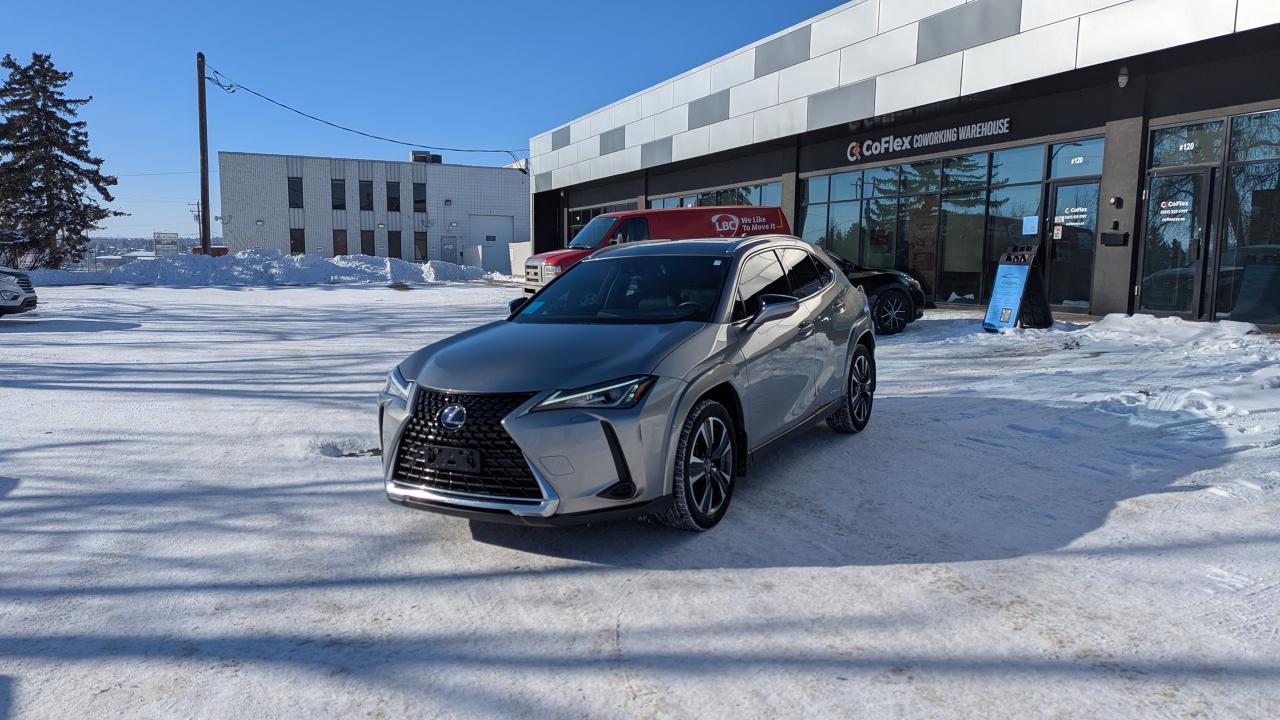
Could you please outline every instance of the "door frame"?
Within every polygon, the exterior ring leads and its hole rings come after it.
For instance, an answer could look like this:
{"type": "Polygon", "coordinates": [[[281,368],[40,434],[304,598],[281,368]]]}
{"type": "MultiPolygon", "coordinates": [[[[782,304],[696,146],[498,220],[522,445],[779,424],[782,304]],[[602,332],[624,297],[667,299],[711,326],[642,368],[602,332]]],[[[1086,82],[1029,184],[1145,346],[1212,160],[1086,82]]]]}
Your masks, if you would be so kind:
{"type": "Polygon", "coordinates": [[[1161,317],[1170,316],[1191,320],[1204,320],[1213,302],[1206,303],[1205,282],[1217,280],[1207,278],[1207,267],[1211,254],[1210,250],[1215,234],[1217,192],[1215,185],[1221,174],[1218,165],[1189,165],[1165,167],[1147,170],[1143,193],[1142,217],[1137,260],[1138,276],[1134,299],[1134,313],[1150,314],[1161,317]],[[1203,197],[1199,198],[1196,209],[1200,226],[1198,242],[1194,264],[1195,272],[1192,288],[1192,301],[1190,310],[1183,312],[1142,308],[1142,289],[1150,219],[1151,185],[1155,178],[1198,175],[1204,178],[1203,197]]]}
{"type": "MultiPolygon", "coordinates": [[[[1060,188],[1092,184],[1098,186],[1098,196],[1095,206],[1094,251],[1093,265],[1097,263],[1097,250],[1101,240],[1101,195],[1102,181],[1099,175],[1046,180],[1046,195],[1043,206],[1044,210],[1044,219],[1042,223],[1042,245],[1045,250],[1043,267],[1046,295],[1052,297],[1052,265],[1056,258],[1056,244],[1052,236],[1057,202],[1057,194],[1060,188]]],[[[1092,314],[1092,308],[1094,289],[1094,265],[1089,268],[1089,308],[1083,309],[1078,306],[1062,305],[1051,305],[1051,309],[1055,312],[1082,314],[1092,314]]]]}

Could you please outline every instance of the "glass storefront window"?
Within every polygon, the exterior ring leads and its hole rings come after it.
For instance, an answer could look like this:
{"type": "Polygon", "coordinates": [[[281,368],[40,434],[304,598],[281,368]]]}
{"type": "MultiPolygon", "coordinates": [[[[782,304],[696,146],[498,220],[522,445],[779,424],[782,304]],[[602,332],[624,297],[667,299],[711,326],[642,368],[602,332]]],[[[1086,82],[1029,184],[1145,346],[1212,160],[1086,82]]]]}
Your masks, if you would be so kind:
{"type": "Polygon", "coordinates": [[[935,192],[940,188],[940,175],[941,163],[937,159],[902,165],[901,185],[903,194],[913,194],[935,192]]]}
{"type": "Polygon", "coordinates": [[[860,255],[861,233],[861,202],[841,202],[831,204],[826,246],[841,256],[853,262],[858,262],[860,255]]]}
{"type": "Polygon", "coordinates": [[[1075,141],[1055,145],[1051,147],[1050,177],[1054,179],[1102,175],[1105,141],[1101,138],[1075,141]]]}
{"type": "Polygon", "coordinates": [[[1041,213],[1041,184],[992,189],[988,205],[989,216],[986,229],[987,243],[987,255],[983,286],[983,301],[989,299],[999,258],[1009,247],[1039,240],[1039,220],[1041,213]]]}
{"type": "Polygon", "coordinates": [[[1152,131],[1152,167],[1160,167],[1203,164],[1215,164],[1221,161],[1223,152],[1225,121],[1212,121],[1203,123],[1160,129],[1152,131]]]}
{"type": "Polygon", "coordinates": [[[894,196],[899,194],[900,188],[899,184],[900,166],[890,166],[864,171],[864,192],[863,196],[868,198],[894,196]]]}
{"type": "Polygon", "coordinates": [[[804,204],[827,202],[828,198],[830,179],[829,175],[806,178],[801,181],[801,203],[804,204]]]}
{"type": "Polygon", "coordinates": [[[758,204],[762,206],[777,207],[781,207],[782,203],[782,184],[779,182],[773,182],[762,185],[760,189],[760,198],[758,204]]]}
{"type": "Polygon", "coordinates": [[[810,244],[819,245],[825,244],[827,236],[827,210],[828,206],[825,202],[806,206],[801,211],[799,233],[801,238],[810,244]]]}
{"type": "Polygon", "coordinates": [[[863,262],[869,267],[892,268],[896,263],[897,227],[897,198],[884,198],[865,202],[865,225],[866,233],[864,247],[863,262]]]}
{"type": "Polygon", "coordinates": [[[1224,241],[1219,260],[1216,305],[1216,318],[1267,324],[1280,324],[1280,162],[1263,162],[1229,168],[1226,180],[1226,217],[1224,241]]]}
{"type": "Polygon", "coordinates": [[[1043,178],[1043,146],[1033,146],[999,151],[992,153],[991,172],[991,182],[992,186],[1028,182],[1040,182],[1043,178]]]}
{"type": "Polygon", "coordinates": [[[937,298],[939,302],[962,304],[976,304],[979,298],[982,275],[983,239],[987,202],[985,191],[950,194],[943,197],[940,221],[941,264],[938,275],[937,298]]]}
{"type": "Polygon", "coordinates": [[[1231,162],[1273,160],[1280,159],[1280,111],[1233,117],[1231,128],[1231,141],[1230,158],[1231,162]]]}
{"type": "Polygon", "coordinates": [[[985,187],[988,181],[989,153],[978,153],[969,155],[946,158],[943,162],[944,188],[949,190],[979,187],[985,187]]]}
{"type": "Polygon", "coordinates": [[[862,172],[848,172],[830,176],[830,200],[837,201],[855,200],[861,197],[862,172]]]}
{"type": "Polygon", "coordinates": [[[937,194],[928,194],[900,198],[899,211],[901,223],[895,263],[892,267],[907,272],[920,282],[927,298],[935,295],[936,286],[938,228],[940,200],[937,194]]]}

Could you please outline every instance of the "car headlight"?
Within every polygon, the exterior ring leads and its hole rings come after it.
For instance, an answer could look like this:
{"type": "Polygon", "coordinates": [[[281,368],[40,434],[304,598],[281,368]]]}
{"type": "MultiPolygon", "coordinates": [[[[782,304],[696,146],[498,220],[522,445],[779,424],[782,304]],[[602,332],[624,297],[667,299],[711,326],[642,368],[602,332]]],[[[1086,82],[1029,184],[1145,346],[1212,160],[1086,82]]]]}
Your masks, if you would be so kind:
{"type": "Polygon", "coordinates": [[[555,277],[562,273],[562,268],[557,265],[544,265],[543,272],[544,277],[550,279],[555,277]]]}
{"type": "Polygon", "coordinates": [[[910,288],[917,290],[921,290],[922,288],[920,282],[913,277],[908,275],[904,278],[910,288]]]}
{"type": "Polygon", "coordinates": [[[649,376],[636,376],[584,388],[568,390],[559,390],[533,408],[535,410],[549,410],[573,408],[602,409],[628,409],[638,404],[653,386],[656,378],[649,376]]]}
{"type": "Polygon", "coordinates": [[[15,301],[21,298],[22,296],[19,292],[7,291],[0,291],[0,298],[4,298],[2,299],[9,302],[15,301]]]}
{"type": "Polygon", "coordinates": [[[6,274],[0,274],[0,284],[18,284],[18,278],[14,276],[6,274]]]}
{"type": "Polygon", "coordinates": [[[405,379],[398,367],[394,367],[388,374],[384,389],[384,393],[408,401],[411,388],[411,383],[405,379]]]}

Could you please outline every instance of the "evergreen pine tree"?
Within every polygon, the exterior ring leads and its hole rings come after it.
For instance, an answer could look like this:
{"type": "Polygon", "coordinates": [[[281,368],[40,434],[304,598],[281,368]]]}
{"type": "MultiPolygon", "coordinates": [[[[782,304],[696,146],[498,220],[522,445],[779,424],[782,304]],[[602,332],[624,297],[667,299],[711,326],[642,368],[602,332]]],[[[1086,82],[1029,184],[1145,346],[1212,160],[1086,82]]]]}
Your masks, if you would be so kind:
{"type": "Polygon", "coordinates": [[[0,65],[9,75],[0,89],[0,241],[0,264],[23,268],[55,267],[82,258],[88,239],[87,234],[104,219],[126,214],[101,206],[92,193],[107,203],[114,201],[109,188],[117,184],[117,178],[101,173],[102,160],[90,152],[85,122],[77,119],[77,109],[92,99],[68,99],[62,89],[73,76],[56,68],[47,54],[32,54],[31,62],[25,66],[6,54],[0,65]]]}

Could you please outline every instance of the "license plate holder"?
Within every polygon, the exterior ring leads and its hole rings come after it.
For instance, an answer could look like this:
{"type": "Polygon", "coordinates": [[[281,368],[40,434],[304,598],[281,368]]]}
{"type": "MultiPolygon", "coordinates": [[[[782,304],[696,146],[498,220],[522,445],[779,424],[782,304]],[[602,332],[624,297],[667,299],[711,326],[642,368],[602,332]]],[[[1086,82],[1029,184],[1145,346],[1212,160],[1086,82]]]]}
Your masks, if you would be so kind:
{"type": "Polygon", "coordinates": [[[439,446],[427,446],[426,464],[433,469],[472,473],[479,472],[482,467],[481,456],[479,451],[467,449],[439,446]]]}

